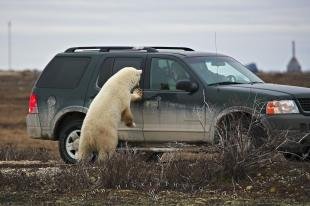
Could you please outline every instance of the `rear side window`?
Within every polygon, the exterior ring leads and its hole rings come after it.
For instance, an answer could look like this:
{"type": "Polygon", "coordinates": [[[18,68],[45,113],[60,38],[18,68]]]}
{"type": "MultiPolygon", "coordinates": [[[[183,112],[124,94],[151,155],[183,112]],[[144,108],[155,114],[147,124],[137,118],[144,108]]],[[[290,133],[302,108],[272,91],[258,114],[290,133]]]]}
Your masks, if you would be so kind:
{"type": "Polygon", "coordinates": [[[141,58],[125,58],[121,57],[123,58],[115,58],[115,60],[113,68],[113,74],[117,72],[123,68],[126,67],[133,67],[137,69],[138,69],[142,70],[141,69],[143,59],[141,58]]]}
{"type": "Polygon", "coordinates": [[[106,81],[114,74],[120,70],[125,67],[133,67],[140,70],[142,69],[143,58],[135,57],[120,57],[116,58],[109,58],[105,59],[100,68],[97,85],[100,89],[106,81]]]}
{"type": "Polygon", "coordinates": [[[114,61],[114,58],[108,58],[106,59],[105,59],[100,68],[100,69],[97,85],[100,89],[106,81],[110,78],[114,61]]]}
{"type": "Polygon", "coordinates": [[[88,65],[89,65],[90,59],[89,57],[63,57],[57,56],[50,62],[44,70],[37,83],[37,87],[50,88],[55,88],[72,89],[78,86],[78,84],[88,65]]]}

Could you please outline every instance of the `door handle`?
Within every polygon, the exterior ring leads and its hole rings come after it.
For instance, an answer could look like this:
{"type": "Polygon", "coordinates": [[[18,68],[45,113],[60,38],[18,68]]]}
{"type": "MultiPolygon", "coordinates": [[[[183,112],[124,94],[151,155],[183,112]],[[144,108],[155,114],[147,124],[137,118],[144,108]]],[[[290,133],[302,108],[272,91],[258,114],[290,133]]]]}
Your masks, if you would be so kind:
{"type": "Polygon", "coordinates": [[[155,99],[157,102],[157,109],[159,109],[160,103],[162,98],[160,97],[162,96],[156,96],[155,99]]]}

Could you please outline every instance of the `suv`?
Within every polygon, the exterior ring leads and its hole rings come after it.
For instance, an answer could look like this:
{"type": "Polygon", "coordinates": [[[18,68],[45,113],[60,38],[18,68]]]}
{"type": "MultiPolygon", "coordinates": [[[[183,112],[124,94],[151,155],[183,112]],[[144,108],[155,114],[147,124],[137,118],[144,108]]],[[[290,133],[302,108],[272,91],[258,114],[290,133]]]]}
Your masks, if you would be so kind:
{"type": "MultiPolygon", "coordinates": [[[[229,116],[236,114],[247,125],[254,118],[260,121],[260,129],[252,133],[253,138],[261,138],[265,135],[276,134],[280,131],[287,131],[290,137],[301,144],[301,152],[309,152],[310,144],[309,132],[310,128],[310,89],[306,88],[265,83],[241,64],[229,56],[210,53],[197,52],[192,49],[184,47],[105,47],[74,47],[56,55],[48,64],[33,87],[29,102],[29,113],[27,117],[27,132],[33,138],[59,141],[59,149],[62,159],[67,163],[76,163],[77,146],[74,141],[79,138],[81,125],[91,102],[105,82],[115,73],[124,67],[130,66],[143,70],[140,85],[143,92],[143,99],[131,105],[136,124],[136,128],[129,128],[122,124],[119,125],[119,146],[128,145],[142,151],[157,153],[183,148],[198,148],[205,144],[218,143],[221,135],[216,132],[218,128],[222,128],[225,121],[229,123],[229,116]]],[[[237,129],[231,126],[228,130],[237,129]]]]}

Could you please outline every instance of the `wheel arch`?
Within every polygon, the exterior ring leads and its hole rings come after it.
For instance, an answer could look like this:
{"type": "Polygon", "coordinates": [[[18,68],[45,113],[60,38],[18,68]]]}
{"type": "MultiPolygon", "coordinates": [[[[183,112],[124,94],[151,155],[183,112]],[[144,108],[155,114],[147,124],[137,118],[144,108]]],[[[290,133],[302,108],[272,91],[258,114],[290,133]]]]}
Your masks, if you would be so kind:
{"type": "Polygon", "coordinates": [[[257,111],[256,112],[253,108],[241,106],[233,106],[235,107],[230,107],[223,110],[216,116],[213,122],[210,133],[212,140],[213,143],[215,140],[215,136],[216,128],[219,122],[225,117],[229,115],[239,113],[244,114],[252,118],[253,117],[260,118],[262,121],[263,126],[267,129],[268,133],[270,131],[270,127],[267,121],[263,118],[261,113],[257,111]]]}
{"type": "Polygon", "coordinates": [[[52,125],[52,135],[56,141],[57,140],[59,139],[59,134],[65,123],[71,121],[75,119],[79,119],[83,120],[85,117],[87,112],[87,108],[83,107],[69,107],[71,108],[66,108],[58,113],[55,117],[53,122],[52,125]]]}

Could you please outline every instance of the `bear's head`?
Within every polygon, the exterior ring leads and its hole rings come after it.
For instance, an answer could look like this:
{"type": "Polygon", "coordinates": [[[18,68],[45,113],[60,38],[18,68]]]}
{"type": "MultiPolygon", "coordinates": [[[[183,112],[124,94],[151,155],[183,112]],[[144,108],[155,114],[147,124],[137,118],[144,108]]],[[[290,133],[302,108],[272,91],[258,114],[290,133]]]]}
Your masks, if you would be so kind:
{"type": "Polygon", "coordinates": [[[132,67],[126,67],[117,72],[118,77],[119,76],[123,83],[127,84],[130,90],[132,90],[134,87],[139,86],[139,82],[141,77],[142,71],[143,70],[139,70],[132,67]]]}

